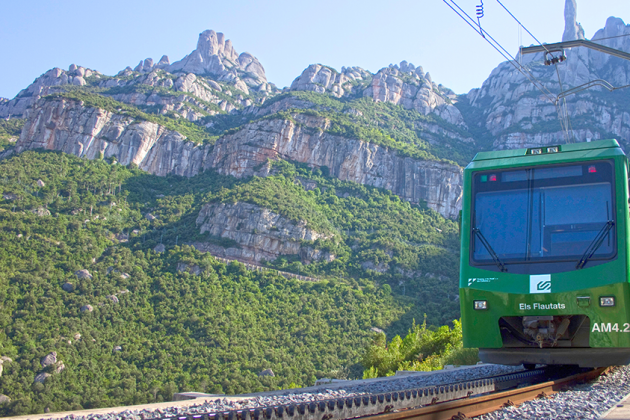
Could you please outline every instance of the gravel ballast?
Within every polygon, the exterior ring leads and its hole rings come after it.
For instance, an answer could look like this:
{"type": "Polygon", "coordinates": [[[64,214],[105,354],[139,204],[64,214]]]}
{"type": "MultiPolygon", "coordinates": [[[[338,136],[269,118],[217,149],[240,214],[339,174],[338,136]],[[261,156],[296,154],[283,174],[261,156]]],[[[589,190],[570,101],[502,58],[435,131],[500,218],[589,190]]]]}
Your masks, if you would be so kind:
{"type": "MultiPolygon", "coordinates": [[[[46,417],[79,420],[109,420],[123,417],[129,419],[149,419],[163,417],[173,417],[183,415],[245,409],[310,402],[338,398],[344,398],[368,394],[374,394],[454,383],[510,373],[522,370],[521,366],[481,365],[474,367],[433,372],[423,375],[413,375],[385,378],[379,380],[357,381],[326,385],[305,390],[296,389],[244,396],[242,400],[234,397],[226,398],[208,399],[199,403],[183,407],[175,403],[169,407],[162,407],[156,410],[150,409],[118,411],[110,414],[75,414],[56,417],[46,417]]],[[[625,366],[617,368],[590,384],[579,385],[568,391],[555,394],[548,399],[532,401],[517,407],[509,407],[487,415],[478,417],[479,420],[514,419],[595,419],[615,405],[630,392],[630,368],[625,366]]]]}
{"type": "Polygon", "coordinates": [[[614,368],[591,383],[578,385],[566,391],[554,394],[547,398],[526,402],[517,407],[507,407],[489,414],[477,417],[478,420],[523,419],[557,419],[561,420],[586,419],[598,419],[606,412],[612,408],[630,393],[630,366],[623,366],[614,368]]]}

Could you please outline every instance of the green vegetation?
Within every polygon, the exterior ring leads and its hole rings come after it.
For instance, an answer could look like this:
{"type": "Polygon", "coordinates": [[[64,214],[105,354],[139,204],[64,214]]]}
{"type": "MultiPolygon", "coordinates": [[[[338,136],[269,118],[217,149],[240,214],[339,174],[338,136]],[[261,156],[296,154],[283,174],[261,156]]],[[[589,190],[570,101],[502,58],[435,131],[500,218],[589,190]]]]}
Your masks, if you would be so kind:
{"type": "Polygon", "coordinates": [[[40,413],[47,407],[53,411],[169,400],[177,390],[236,393],[311,385],[317,377],[356,377],[361,375],[360,357],[374,326],[395,334],[408,328],[411,319],[427,312],[429,325],[439,325],[457,316],[456,287],[456,227],[433,211],[403,202],[388,192],[327,177],[327,168],[313,169],[280,161],[272,167],[274,176],[239,180],[207,171],[193,178],[154,176],[102,160],[86,161],[60,152],[26,152],[0,162],[0,200],[0,337],[0,353],[15,360],[4,365],[0,391],[13,400],[0,408],[0,415],[40,413]],[[304,265],[291,254],[266,263],[271,267],[323,278],[318,282],[298,282],[267,272],[247,271],[241,263],[224,264],[184,244],[197,239],[232,247],[235,243],[199,234],[194,222],[202,205],[208,202],[232,202],[236,200],[264,206],[292,220],[304,220],[313,229],[330,232],[333,238],[305,244],[334,253],[337,259],[304,265]],[[53,350],[66,366],[60,374],[51,367],[42,370],[40,359],[53,350]],[[34,376],[43,370],[53,374],[42,384],[33,383],[34,376]],[[73,272],[87,268],[94,277],[79,280],[73,272]],[[259,371],[272,367],[276,377],[258,377],[259,371]],[[51,212],[51,216],[37,216],[30,211],[42,207],[51,212]],[[187,266],[199,266],[199,276],[180,271],[187,266]],[[157,255],[152,249],[162,241],[168,251],[157,255]],[[61,289],[66,281],[74,284],[72,293],[61,289]],[[313,182],[318,186],[308,192],[301,185],[313,182]],[[149,211],[158,218],[150,222],[143,216],[149,211]],[[94,312],[81,312],[80,307],[90,304],[94,312]],[[110,296],[116,295],[120,303],[113,303],[110,296]]]}
{"type": "Polygon", "coordinates": [[[404,339],[397,335],[387,344],[384,333],[375,334],[371,345],[367,346],[361,362],[365,368],[363,376],[364,379],[382,376],[393,376],[397,370],[418,371],[430,371],[443,369],[447,365],[470,365],[479,362],[477,349],[464,349],[462,343],[462,329],[460,321],[453,321],[454,326],[451,330],[447,325],[434,329],[427,328],[426,319],[422,325],[413,325],[404,339]]]}
{"type": "MultiPolygon", "coordinates": [[[[144,216],[146,197],[165,180],[182,192],[180,197],[152,198],[149,206],[158,203],[159,227],[169,226],[178,211],[185,214],[195,201],[184,186],[186,179],[150,177],[140,172],[102,161],[87,161],[57,153],[27,152],[0,163],[0,192],[17,197],[0,202],[0,267],[0,352],[15,361],[5,364],[0,391],[13,400],[0,411],[5,415],[61,410],[169,400],[173,392],[187,390],[234,393],[312,384],[316,377],[346,376],[352,372],[372,326],[386,328],[402,311],[383,290],[341,282],[303,283],[268,273],[251,272],[238,263],[226,265],[189,247],[170,246],[168,253],[158,254],[151,250],[156,237],[144,216]],[[38,385],[33,383],[34,376],[43,370],[38,361],[50,351],[56,351],[67,368],[38,385]],[[200,266],[202,274],[197,277],[177,270],[179,263],[200,266]],[[118,241],[134,227],[142,232],[129,242],[118,241]],[[78,280],[74,271],[87,268],[94,278],[78,280]],[[45,206],[53,215],[38,217],[29,210],[45,206]],[[271,367],[277,375],[273,378],[257,377],[258,372],[271,367]],[[68,281],[74,284],[74,292],[62,291],[61,286],[68,281]],[[79,311],[87,303],[95,307],[92,313],[79,311]],[[120,303],[112,303],[106,296],[117,294],[120,303]],[[123,351],[113,352],[114,346],[121,346],[123,351]],[[39,178],[46,184],[38,187],[39,178]]],[[[215,175],[218,189],[228,184],[215,175]]]]}
{"type": "Polygon", "coordinates": [[[6,149],[12,147],[15,143],[13,142],[19,138],[22,129],[26,121],[22,119],[0,119],[0,152],[6,149]],[[14,139],[14,141],[8,141],[11,139],[14,139]]]}

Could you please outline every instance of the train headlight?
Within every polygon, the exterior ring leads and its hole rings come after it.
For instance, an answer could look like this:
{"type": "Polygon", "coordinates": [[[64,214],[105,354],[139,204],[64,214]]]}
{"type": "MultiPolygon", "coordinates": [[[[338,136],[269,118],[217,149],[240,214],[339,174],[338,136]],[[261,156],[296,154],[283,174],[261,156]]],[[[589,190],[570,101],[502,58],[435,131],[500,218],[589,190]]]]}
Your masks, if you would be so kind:
{"type": "Polygon", "coordinates": [[[615,298],[611,296],[607,296],[609,297],[600,297],[600,306],[605,307],[611,307],[615,306],[615,298]]]}
{"type": "Polygon", "coordinates": [[[488,307],[487,302],[488,301],[482,300],[475,300],[474,303],[474,309],[477,310],[487,310],[488,307]]]}

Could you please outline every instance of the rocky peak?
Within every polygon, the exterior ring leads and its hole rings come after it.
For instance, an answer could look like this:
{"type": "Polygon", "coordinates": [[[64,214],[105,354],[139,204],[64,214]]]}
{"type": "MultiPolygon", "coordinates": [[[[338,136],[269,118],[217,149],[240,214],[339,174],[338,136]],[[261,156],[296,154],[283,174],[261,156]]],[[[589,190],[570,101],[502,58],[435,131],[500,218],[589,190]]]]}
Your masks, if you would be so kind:
{"type": "Polygon", "coordinates": [[[581,25],[576,21],[577,15],[577,7],[576,0],[566,0],[565,5],[564,13],[565,21],[565,27],[564,32],[562,37],[562,41],[568,41],[580,39],[585,39],[584,34],[584,30],[581,25]]]}
{"type": "Polygon", "coordinates": [[[211,74],[222,81],[232,81],[236,78],[242,77],[243,81],[250,86],[266,85],[267,80],[263,67],[256,57],[246,52],[239,54],[235,51],[230,40],[226,40],[224,34],[210,30],[206,30],[200,34],[196,49],[181,60],[174,63],[166,68],[171,73],[180,72],[193,73],[199,75],[211,74]]]}

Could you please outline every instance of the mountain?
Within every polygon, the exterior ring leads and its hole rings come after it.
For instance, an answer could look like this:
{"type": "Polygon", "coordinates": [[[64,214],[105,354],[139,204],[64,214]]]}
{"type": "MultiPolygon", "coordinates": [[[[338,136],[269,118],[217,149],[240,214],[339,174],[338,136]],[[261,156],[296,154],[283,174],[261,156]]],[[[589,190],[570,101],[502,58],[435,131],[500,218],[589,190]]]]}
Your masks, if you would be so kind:
{"type": "MultiPolygon", "coordinates": [[[[0,392],[11,401],[0,405],[0,413],[8,415],[165,400],[178,390],[234,393],[311,384],[318,377],[354,377],[361,374],[360,355],[374,330],[383,329],[390,336],[402,333],[425,316],[429,325],[444,325],[459,316],[457,291],[459,248],[456,219],[461,205],[463,168],[477,151],[565,143],[567,134],[558,123],[558,108],[509,63],[500,64],[480,88],[458,96],[419,66],[404,61],[373,73],[358,67],[333,68],[312,63],[283,90],[268,82],[262,65],[251,53],[238,53],[225,35],[209,30],[200,34],[196,49],[179,61],[146,59],[111,76],[76,65],[46,72],[12,99],[0,99],[0,238],[5,245],[0,251],[0,392]],[[272,378],[257,375],[269,367],[277,374],[272,378]]],[[[627,147],[630,109],[623,90],[611,93],[596,87],[566,97],[570,120],[569,142],[614,137],[627,147]]],[[[587,50],[566,50],[567,60],[557,65],[563,91],[600,78],[618,87],[628,83],[628,63],[587,50]]],[[[553,96],[561,92],[555,66],[545,66],[541,55],[523,56],[521,61],[553,96]]],[[[593,37],[610,46],[630,52],[629,27],[615,17],[593,37]]],[[[567,1],[565,39],[581,37],[574,2],[567,1]]]]}

